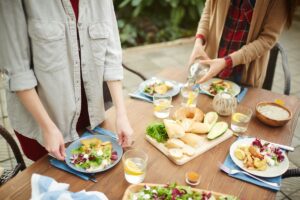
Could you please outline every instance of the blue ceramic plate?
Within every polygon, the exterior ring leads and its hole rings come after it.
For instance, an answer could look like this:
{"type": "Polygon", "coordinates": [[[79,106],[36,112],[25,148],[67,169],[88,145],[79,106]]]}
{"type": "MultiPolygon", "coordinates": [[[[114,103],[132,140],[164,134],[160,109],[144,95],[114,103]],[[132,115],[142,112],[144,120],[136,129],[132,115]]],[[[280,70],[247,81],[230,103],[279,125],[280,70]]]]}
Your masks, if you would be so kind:
{"type": "Polygon", "coordinates": [[[121,146],[119,145],[117,141],[112,138],[108,136],[100,135],[93,135],[89,136],[83,137],[75,141],[68,146],[66,150],[66,162],[68,166],[77,171],[85,173],[93,173],[102,172],[108,170],[113,167],[120,161],[123,154],[123,150],[121,146]],[[87,171],[81,168],[75,167],[75,165],[71,163],[71,157],[72,153],[71,153],[73,149],[77,149],[78,148],[82,145],[80,141],[85,139],[89,139],[91,138],[97,138],[104,142],[106,141],[110,141],[111,142],[113,147],[113,151],[116,151],[118,156],[118,159],[110,165],[103,169],[99,169],[92,171],[87,171]]]}
{"type": "Polygon", "coordinates": [[[139,91],[143,94],[147,96],[152,98],[154,96],[150,94],[145,92],[144,91],[147,86],[152,85],[155,83],[165,82],[167,85],[172,86],[172,89],[171,89],[164,94],[162,95],[170,96],[172,97],[177,95],[180,91],[180,86],[177,82],[173,81],[160,79],[155,77],[152,78],[147,80],[143,82],[139,85],[139,91]]]}

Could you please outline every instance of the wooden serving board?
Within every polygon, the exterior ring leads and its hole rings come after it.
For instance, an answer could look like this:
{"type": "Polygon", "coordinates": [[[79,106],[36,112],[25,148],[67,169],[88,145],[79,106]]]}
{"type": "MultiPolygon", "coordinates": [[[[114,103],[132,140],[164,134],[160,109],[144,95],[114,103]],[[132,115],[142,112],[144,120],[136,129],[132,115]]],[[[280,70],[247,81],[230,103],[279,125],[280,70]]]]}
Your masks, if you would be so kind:
{"type": "MultiPolygon", "coordinates": [[[[132,193],[136,193],[140,191],[146,185],[150,187],[159,186],[165,186],[164,184],[160,184],[144,183],[140,183],[142,184],[137,184],[131,185],[128,187],[124,193],[122,200],[130,200],[130,196],[132,193]]],[[[191,188],[192,191],[201,193],[204,192],[208,192],[212,193],[213,196],[217,199],[221,196],[227,195],[226,194],[214,192],[213,191],[209,191],[195,188],[191,188]]]]}
{"type": "Polygon", "coordinates": [[[207,135],[199,135],[202,139],[200,145],[196,148],[195,149],[195,154],[192,156],[183,155],[183,157],[179,159],[175,159],[171,156],[170,156],[168,148],[163,144],[165,143],[159,143],[154,139],[147,135],[146,136],[146,140],[154,146],[170,159],[173,162],[178,165],[182,165],[197,157],[198,156],[214,147],[219,144],[233,136],[233,134],[232,130],[228,129],[224,134],[217,138],[213,140],[211,140],[207,139],[207,135]]]}

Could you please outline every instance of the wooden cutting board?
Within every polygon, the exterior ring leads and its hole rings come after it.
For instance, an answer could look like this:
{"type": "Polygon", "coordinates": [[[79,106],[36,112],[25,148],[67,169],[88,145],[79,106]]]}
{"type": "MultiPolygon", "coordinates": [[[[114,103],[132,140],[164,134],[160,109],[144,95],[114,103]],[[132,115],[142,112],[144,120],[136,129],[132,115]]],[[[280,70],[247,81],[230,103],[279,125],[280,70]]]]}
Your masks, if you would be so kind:
{"type": "Polygon", "coordinates": [[[195,154],[192,156],[183,155],[183,157],[179,159],[174,159],[170,154],[168,148],[163,144],[165,143],[159,143],[154,139],[147,135],[146,136],[146,140],[154,146],[170,159],[173,162],[178,165],[182,165],[197,157],[198,156],[214,147],[219,144],[233,136],[233,134],[232,130],[228,129],[224,134],[217,138],[213,140],[208,140],[206,136],[208,135],[204,134],[206,135],[199,135],[201,138],[201,142],[199,142],[199,144],[197,148],[195,148],[195,154]]]}

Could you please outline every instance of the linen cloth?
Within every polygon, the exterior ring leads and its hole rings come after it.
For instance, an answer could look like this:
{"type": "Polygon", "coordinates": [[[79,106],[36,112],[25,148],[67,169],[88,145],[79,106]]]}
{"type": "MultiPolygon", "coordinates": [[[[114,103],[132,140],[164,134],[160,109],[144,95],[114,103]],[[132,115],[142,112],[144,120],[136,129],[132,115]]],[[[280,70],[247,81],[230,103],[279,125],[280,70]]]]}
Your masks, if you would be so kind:
{"type": "Polygon", "coordinates": [[[59,183],[52,178],[45,176],[44,176],[37,174],[33,174],[31,178],[32,193],[31,194],[31,200],[80,200],[84,199],[95,200],[108,200],[108,198],[103,193],[95,191],[88,191],[83,190],[79,192],[72,192],[68,191],[69,187],[69,184],[63,183],[59,183]]]}

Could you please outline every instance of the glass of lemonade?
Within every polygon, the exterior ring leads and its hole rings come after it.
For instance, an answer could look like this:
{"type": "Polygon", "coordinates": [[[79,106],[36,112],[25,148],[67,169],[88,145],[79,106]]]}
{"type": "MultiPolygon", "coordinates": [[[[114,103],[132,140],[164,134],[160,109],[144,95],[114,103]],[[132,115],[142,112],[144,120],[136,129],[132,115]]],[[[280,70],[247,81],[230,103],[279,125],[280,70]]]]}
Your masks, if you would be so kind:
{"type": "Polygon", "coordinates": [[[248,107],[240,106],[238,106],[233,114],[232,113],[231,120],[231,128],[234,132],[241,133],[247,131],[248,125],[251,119],[253,111],[248,107]]]}
{"type": "Polygon", "coordinates": [[[165,118],[169,117],[170,113],[172,98],[172,97],[167,95],[163,95],[155,94],[153,97],[154,111],[154,115],[158,118],[165,118]]]}
{"type": "Polygon", "coordinates": [[[181,88],[182,104],[181,102],[182,106],[191,107],[196,107],[197,102],[198,92],[197,90],[193,90],[191,87],[187,87],[185,86],[181,88]]]}
{"type": "Polygon", "coordinates": [[[125,152],[122,159],[124,168],[124,172],[126,181],[132,184],[142,183],[145,177],[147,164],[148,157],[146,153],[144,151],[136,149],[132,149],[125,152]]]}

